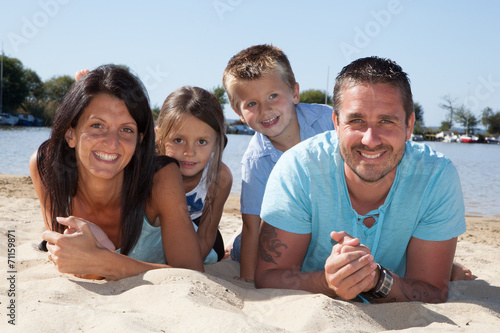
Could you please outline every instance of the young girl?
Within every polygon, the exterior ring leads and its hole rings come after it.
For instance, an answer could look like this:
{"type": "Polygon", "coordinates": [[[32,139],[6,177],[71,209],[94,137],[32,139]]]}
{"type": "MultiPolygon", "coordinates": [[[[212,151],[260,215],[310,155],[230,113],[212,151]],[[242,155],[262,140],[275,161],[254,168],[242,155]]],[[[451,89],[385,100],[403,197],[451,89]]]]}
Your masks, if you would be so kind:
{"type": "Polygon", "coordinates": [[[225,131],[225,119],[221,105],[215,96],[202,88],[185,86],[176,90],[168,96],[162,107],[158,118],[156,130],[156,148],[158,154],[167,155],[174,158],[179,162],[190,215],[195,229],[198,235],[205,264],[220,261],[224,255],[224,244],[218,228],[224,205],[230,192],[232,184],[232,175],[228,167],[221,161],[223,150],[227,142],[225,131]]]}

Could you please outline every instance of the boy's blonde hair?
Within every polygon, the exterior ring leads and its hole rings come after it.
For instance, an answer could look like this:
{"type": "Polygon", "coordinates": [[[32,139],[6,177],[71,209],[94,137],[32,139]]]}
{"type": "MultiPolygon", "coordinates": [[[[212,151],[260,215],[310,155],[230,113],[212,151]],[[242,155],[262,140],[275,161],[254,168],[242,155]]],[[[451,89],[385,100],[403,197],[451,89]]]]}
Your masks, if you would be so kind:
{"type": "Polygon", "coordinates": [[[296,80],[289,61],[287,57],[283,51],[277,47],[266,44],[255,45],[241,51],[230,59],[226,68],[223,74],[223,85],[232,107],[236,112],[240,113],[240,110],[236,107],[234,97],[231,89],[234,84],[243,81],[249,81],[259,79],[271,73],[278,72],[283,82],[293,91],[296,84],[296,80]]]}

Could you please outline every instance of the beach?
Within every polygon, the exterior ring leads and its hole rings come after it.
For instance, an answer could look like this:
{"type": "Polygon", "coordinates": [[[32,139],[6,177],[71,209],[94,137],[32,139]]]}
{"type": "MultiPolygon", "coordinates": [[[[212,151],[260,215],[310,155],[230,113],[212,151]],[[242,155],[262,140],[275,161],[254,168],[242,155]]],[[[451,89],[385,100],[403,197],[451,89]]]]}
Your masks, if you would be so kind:
{"type": "MultiPolygon", "coordinates": [[[[377,332],[389,330],[409,332],[429,331],[466,332],[496,332],[500,326],[500,217],[466,217],[468,231],[459,238],[455,260],[472,270],[477,280],[451,282],[448,302],[443,304],[410,303],[386,304],[365,304],[334,299],[321,295],[298,291],[270,289],[255,289],[253,284],[233,279],[239,272],[239,264],[229,259],[205,267],[205,273],[179,269],[159,269],[118,281],[83,280],[57,271],[45,253],[36,250],[44,229],[40,206],[29,177],[0,174],[0,266],[2,273],[0,288],[0,332],[7,332],[131,332],[377,332]]],[[[219,227],[226,243],[241,224],[238,194],[231,194],[219,227]]]]}

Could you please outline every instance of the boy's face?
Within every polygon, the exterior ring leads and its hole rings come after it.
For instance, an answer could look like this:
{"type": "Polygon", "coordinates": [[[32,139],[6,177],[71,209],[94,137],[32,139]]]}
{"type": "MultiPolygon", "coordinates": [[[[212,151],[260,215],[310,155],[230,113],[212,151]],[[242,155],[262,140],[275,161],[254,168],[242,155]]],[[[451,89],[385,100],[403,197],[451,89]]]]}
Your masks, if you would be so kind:
{"type": "Polygon", "coordinates": [[[259,79],[247,81],[242,81],[234,83],[232,89],[235,112],[239,115],[241,120],[246,123],[254,130],[267,136],[273,144],[281,139],[288,137],[294,140],[296,136],[300,136],[296,114],[295,106],[299,101],[299,86],[296,82],[293,91],[283,82],[279,73],[275,72],[267,75],[259,79]]]}

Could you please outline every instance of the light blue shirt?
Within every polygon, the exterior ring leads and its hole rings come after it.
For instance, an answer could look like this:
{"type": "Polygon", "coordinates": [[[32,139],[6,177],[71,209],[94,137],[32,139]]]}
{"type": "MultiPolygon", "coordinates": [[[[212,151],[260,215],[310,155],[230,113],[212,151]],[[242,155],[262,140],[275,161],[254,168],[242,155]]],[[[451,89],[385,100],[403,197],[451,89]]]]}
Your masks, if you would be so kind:
{"type": "MultiPolygon", "coordinates": [[[[144,217],[142,225],[141,235],[132,249],[127,256],[145,262],[163,264],[167,264],[166,259],[164,254],[161,231],[161,226],[156,227],[150,224],[146,217],[144,217]]],[[[212,264],[217,262],[217,255],[212,248],[210,252],[202,263],[207,264],[212,264]]],[[[199,228],[192,222],[195,232],[199,228]]],[[[116,252],[120,253],[120,248],[116,252]]]]}
{"type": "MultiPolygon", "coordinates": [[[[134,247],[129,252],[127,256],[145,262],[164,264],[167,264],[164,253],[160,226],[156,227],[150,224],[147,218],[144,216],[141,233],[134,247]]],[[[120,248],[116,252],[120,252],[120,248]]]]}
{"type": "MultiPolygon", "coordinates": [[[[269,139],[263,134],[256,132],[252,138],[242,159],[242,181],[240,202],[241,204],[241,210],[242,214],[260,215],[262,201],[267,181],[272,170],[283,152],[275,148],[269,139]]],[[[332,108],[326,105],[300,103],[296,105],[296,110],[300,131],[300,139],[303,141],[317,134],[334,129],[332,117],[332,108]]]]}
{"type": "Polygon", "coordinates": [[[369,247],[377,262],[400,276],[404,276],[406,269],[406,249],[411,237],[432,241],[442,241],[456,237],[465,232],[465,212],[459,176],[453,164],[449,159],[425,145],[407,141],[403,158],[398,166],[394,182],[382,206],[362,217],[352,208],[344,176],[344,162],[340,154],[337,138],[335,132],[326,132],[297,145],[285,153],[275,167],[270,177],[264,197],[261,216],[264,221],[278,228],[289,232],[301,234],[311,234],[311,240],[301,271],[321,271],[335,243],[330,236],[330,231],[344,231],[360,239],[361,243],[369,247]],[[373,216],[376,222],[370,229],[363,224],[364,217],[373,216]]]}

